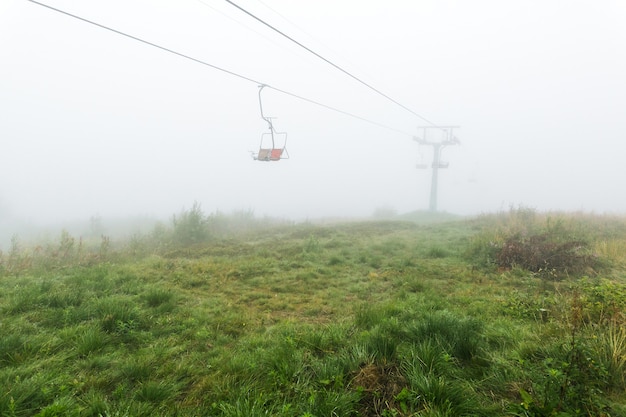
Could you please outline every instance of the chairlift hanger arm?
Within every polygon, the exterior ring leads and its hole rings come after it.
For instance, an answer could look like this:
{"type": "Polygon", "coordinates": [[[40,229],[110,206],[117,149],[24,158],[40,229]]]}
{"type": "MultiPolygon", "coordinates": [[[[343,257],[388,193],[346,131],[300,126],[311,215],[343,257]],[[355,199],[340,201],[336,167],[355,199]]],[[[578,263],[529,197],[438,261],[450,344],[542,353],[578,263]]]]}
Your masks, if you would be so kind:
{"type": "Polygon", "coordinates": [[[259,93],[258,91],[259,102],[261,117],[265,120],[271,125],[271,118],[265,117],[263,112],[263,108],[261,95],[262,91],[267,85],[263,84],[259,85],[259,93]]]}
{"type": "Polygon", "coordinates": [[[260,85],[259,86],[259,91],[258,95],[259,99],[259,103],[260,111],[262,119],[266,121],[269,125],[269,129],[273,132],[275,132],[273,125],[272,120],[274,117],[269,116],[265,116],[263,110],[262,96],[261,95],[263,88],[267,87],[267,85],[266,84],[262,84],[260,85]]]}

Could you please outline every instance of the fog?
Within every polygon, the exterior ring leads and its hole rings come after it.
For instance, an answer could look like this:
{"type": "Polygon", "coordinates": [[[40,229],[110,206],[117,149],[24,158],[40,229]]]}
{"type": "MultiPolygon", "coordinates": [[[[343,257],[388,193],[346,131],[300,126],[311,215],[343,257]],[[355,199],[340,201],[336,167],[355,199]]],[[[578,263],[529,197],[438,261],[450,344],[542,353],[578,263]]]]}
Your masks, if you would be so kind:
{"type": "Polygon", "coordinates": [[[222,0],[126,0],[94,1],[46,0],[46,4],[238,74],[232,75],[23,0],[0,0],[0,223],[6,235],[19,225],[42,225],[102,218],[166,218],[198,201],[205,212],[251,210],[257,215],[299,220],[328,217],[365,217],[384,206],[400,213],[428,209],[431,171],[415,169],[422,159],[430,163],[432,149],[421,149],[413,139],[423,125],[458,125],[459,146],[445,147],[442,157],[450,167],[439,172],[439,210],[465,215],[496,211],[519,205],[545,210],[625,213],[626,87],[626,4],[620,0],[586,1],[550,1],[446,0],[336,1],[240,0],[234,2],[407,108],[400,107],[222,0]],[[277,162],[254,161],[249,152],[257,151],[267,126],[259,113],[258,82],[292,94],[267,88],[263,92],[263,106],[278,130],[287,132],[290,159],[277,162]],[[359,117],[354,117],[314,104],[311,100],[359,117]]]}

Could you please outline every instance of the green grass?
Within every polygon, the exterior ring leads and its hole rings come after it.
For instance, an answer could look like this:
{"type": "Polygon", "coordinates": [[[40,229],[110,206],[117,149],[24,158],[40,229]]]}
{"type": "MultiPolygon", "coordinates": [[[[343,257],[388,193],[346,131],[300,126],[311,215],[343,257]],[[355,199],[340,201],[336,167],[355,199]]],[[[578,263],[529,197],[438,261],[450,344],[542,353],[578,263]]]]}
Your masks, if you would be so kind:
{"type": "Polygon", "coordinates": [[[399,220],[349,223],[326,226],[288,224],[254,219],[251,213],[205,216],[196,204],[191,211],[178,214],[172,227],[160,225],[147,236],[134,235],[129,242],[93,242],[93,247],[64,231],[59,240],[36,249],[18,245],[0,258],[0,416],[385,416],[625,416],[626,318],[626,256],[622,250],[626,237],[626,218],[570,214],[545,214],[523,209],[470,219],[414,213],[399,220]],[[502,243],[522,233],[550,236],[556,242],[584,239],[595,260],[589,267],[572,269],[566,274],[542,274],[519,265],[504,267],[493,262],[502,243]]]}

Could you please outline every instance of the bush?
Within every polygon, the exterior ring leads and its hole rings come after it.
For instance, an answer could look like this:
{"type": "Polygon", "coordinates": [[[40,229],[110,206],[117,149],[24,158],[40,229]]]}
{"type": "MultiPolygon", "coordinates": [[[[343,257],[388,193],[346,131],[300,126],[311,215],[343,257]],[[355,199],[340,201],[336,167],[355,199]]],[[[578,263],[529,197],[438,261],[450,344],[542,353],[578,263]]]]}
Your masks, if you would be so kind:
{"type": "Polygon", "coordinates": [[[183,210],[178,216],[174,215],[172,219],[174,240],[178,243],[185,245],[189,245],[205,241],[209,238],[208,219],[204,214],[199,203],[195,202],[190,210],[183,210]]]}
{"type": "Polygon", "coordinates": [[[515,266],[523,268],[532,272],[547,272],[559,274],[578,273],[582,272],[588,267],[594,266],[596,258],[586,252],[587,243],[576,240],[568,240],[560,242],[559,236],[555,236],[545,233],[526,237],[518,235],[509,237],[495,254],[495,261],[499,267],[510,268],[515,266]]]}
{"type": "Polygon", "coordinates": [[[486,222],[487,219],[478,219],[474,222],[478,228],[488,227],[474,237],[465,257],[480,266],[487,267],[509,268],[518,267],[548,277],[556,278],[564,275],[588,273],[592,269],[602,266],[600,260],[591,250],[588,240],[609,231],[607,230],[589,232],[586,227],[585,219],[578,216],[569,216],[539,215],[533,210],[520,208],[498,216],[495,221],[486,222]]]}

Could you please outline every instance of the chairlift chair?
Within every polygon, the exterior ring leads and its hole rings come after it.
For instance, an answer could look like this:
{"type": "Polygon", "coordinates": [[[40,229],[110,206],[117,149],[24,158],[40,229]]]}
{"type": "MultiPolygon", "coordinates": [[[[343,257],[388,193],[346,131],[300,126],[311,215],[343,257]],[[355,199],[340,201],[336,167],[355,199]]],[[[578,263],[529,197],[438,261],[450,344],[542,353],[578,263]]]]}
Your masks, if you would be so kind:
{"type": "Polygon", "coordinates": [[[268,129],[269,131],[262,134],[259,150],[256,154],[252,153],[253,159],[260,161],[278,161],[282,159],[288,159],[289,155],[286,148],[287,134],[286,132],[277,132],[273,126],[272,117],[264,116],[261,95],[261,93],[265,85],[261,85],[259,88],[259,105],[262,119],[268,123],[268,129]]]}
{"type": "MultiPolygon", "coordinates": [[[[422,150],[421,142],[418,150],[419,156],[419,161],[416,165],[417,170],[418,169],[428,169],[429,165],[425,162],[424,152],[422,150]]],[[[416,137],[413,139],[419,142],[421,141],[416,137]]]]}

